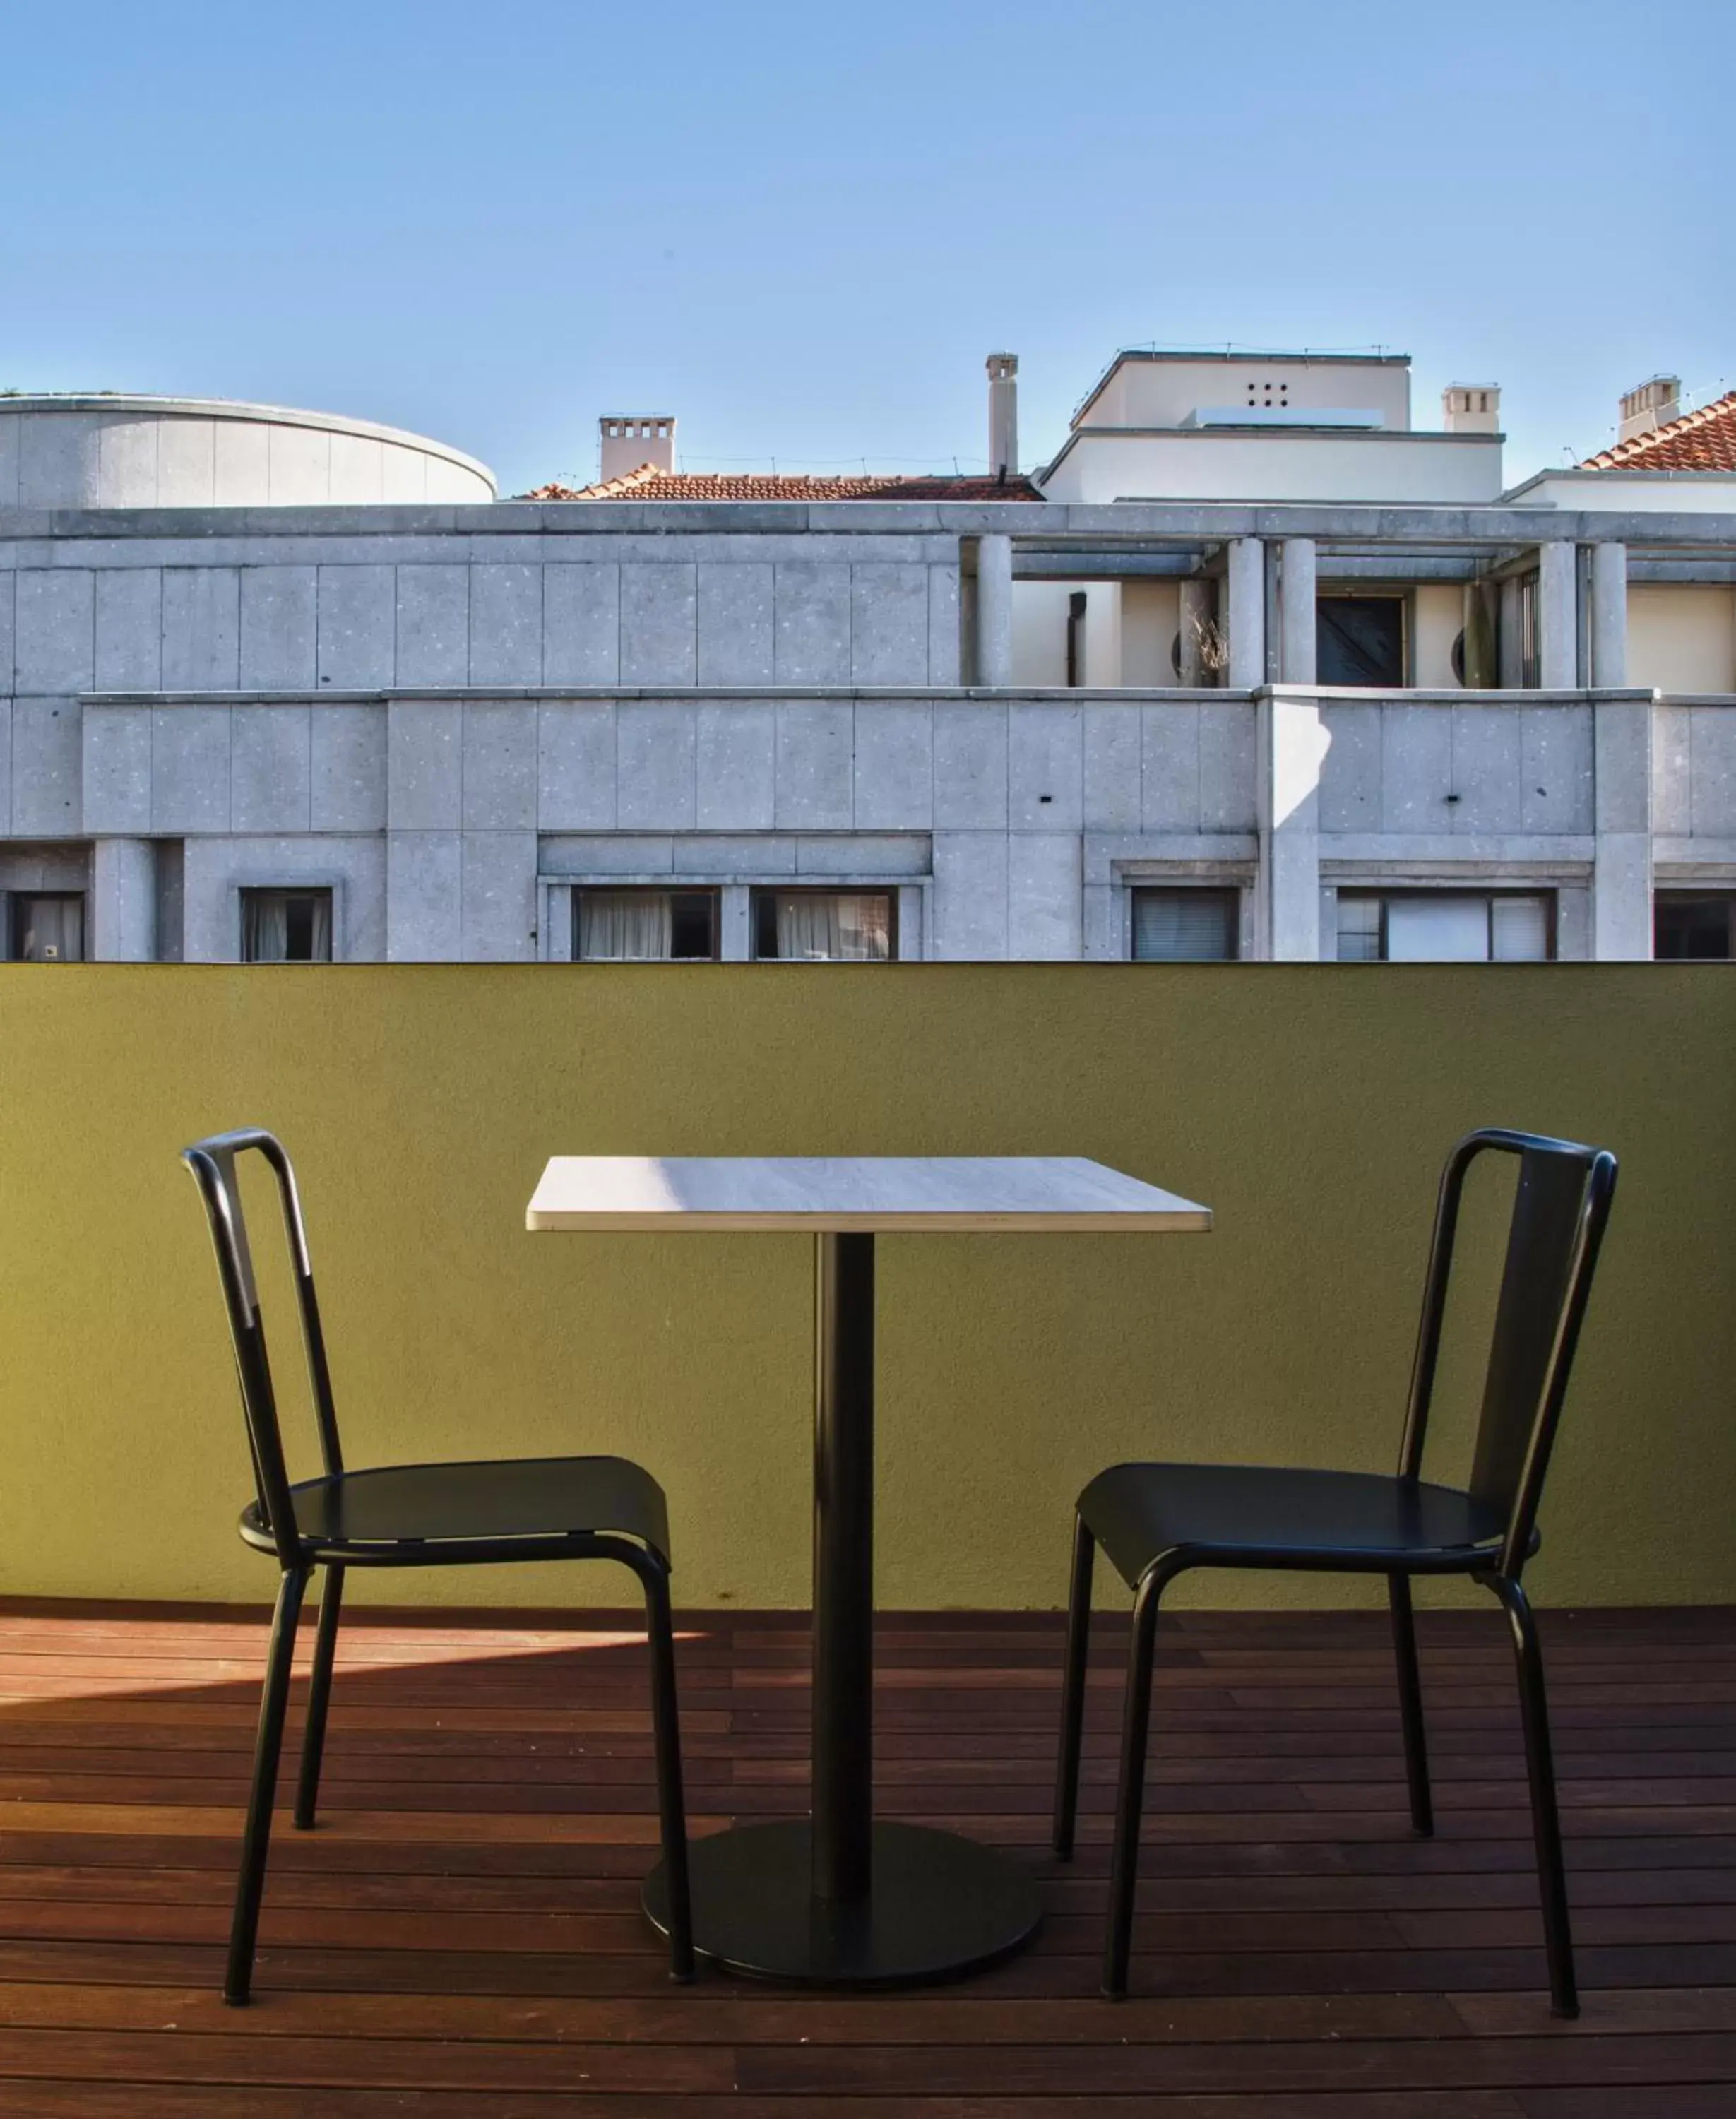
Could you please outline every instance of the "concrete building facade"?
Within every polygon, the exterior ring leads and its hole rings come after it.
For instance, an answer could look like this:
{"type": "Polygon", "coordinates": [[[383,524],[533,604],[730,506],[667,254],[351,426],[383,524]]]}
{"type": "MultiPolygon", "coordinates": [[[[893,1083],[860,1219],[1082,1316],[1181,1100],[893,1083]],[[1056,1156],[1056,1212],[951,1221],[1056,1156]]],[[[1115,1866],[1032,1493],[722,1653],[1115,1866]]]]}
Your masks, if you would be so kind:
{"type": "MultiPolygon", "coordinates": [[[[1500,497],[1492,389],[1463,385],[1441,436],[1408,440],[1408,378],[1390,360],[1328,378],[1137,360],[1109,378],[1030,499],[924,498],[496,501],[482,466],[414,438],[250,408],[15,401],[0,422],[0,930],[7,953],[164,961],[621,957],[1648,957],[1664,911],[1703,942],[1736,896],[1736,680],[1701,609],[1736,610],[1736,509],[1580,503],[1580,487],[1500,497]],[[1222,493],[1062,498],[1062,475],[1112,484],[1197,447],[1246,459],[1222,493]],[[1343,491],[1352,447],[1482,486],[1491,492],[1407,498],[1343,491]],[[1238,497],[1264,459],[1277,495],[1238,497]]],[[[1007,447],[1011,356],[996,355],[996,429],[1007,447]]]]}

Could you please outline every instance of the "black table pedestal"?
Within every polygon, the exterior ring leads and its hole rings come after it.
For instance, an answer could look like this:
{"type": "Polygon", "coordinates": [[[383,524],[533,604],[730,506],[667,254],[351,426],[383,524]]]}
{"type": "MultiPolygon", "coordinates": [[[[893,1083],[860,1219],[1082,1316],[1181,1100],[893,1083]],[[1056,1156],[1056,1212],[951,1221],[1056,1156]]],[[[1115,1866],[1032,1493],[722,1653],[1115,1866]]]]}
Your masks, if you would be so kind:
{"type": "MultiPolygon", "coordinates": [[[[848,1987],[938,1981],[965,1974],[1016,1951],[1035,1931],[1040,1914],[1034,1880],[1005,1857],[966,1838],[913,1825],[873,1820],[872,1790],[874,1241],[872,1234],[822,1234],[817,1238],[812,1819],[749,1825],[693,1842],[690,1854],[695,1949],[728,1969],[796,1982],[848,1987]]],[[[646,1879],[643,1903],[653,1923],[666,1931],[667,1903],[661,1865],[646,1879]]]]}

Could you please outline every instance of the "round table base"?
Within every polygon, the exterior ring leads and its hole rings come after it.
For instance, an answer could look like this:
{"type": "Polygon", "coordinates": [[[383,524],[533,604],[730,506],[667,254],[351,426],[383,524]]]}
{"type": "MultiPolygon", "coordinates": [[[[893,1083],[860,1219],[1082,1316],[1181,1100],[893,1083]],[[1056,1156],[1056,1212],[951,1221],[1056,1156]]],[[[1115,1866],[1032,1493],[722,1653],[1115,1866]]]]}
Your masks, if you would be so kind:
{"type": "MultiPolygon", "coordinates": [[[[693,1841],[689,1852],[695,1946],[698,1954],[724,1969],[752,1977],[832,1987],[887,1987],[947,1980],[987,1967],[1018,1950],[1033,1935],[1041,1915],[1033,1878],[1004,1856],[974,1841],[947,1833],[895,1822],[876,1822],[873,1828],[871,1897],[842,1907],[811,1899],[810,1827],[806,1820],[750,1825],[693,1841]]],[[[669,1903],[661,1863],[646,1879],[642,1903],[653,1924],[666,1934],[669,1903]]]]}

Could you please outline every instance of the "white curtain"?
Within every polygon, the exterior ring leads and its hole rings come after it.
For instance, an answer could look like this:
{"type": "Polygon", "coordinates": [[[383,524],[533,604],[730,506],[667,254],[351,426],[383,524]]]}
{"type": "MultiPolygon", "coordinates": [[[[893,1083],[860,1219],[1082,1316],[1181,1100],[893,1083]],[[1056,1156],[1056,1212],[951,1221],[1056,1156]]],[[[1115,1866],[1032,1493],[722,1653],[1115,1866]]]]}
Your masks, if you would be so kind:
{"type": "Polygon", "coordinates": [[[669,961],[673,953],[673,913],[669,893],[650,890],[612,892],[586,889],[577,892],[579,916],[577,956],[586,961],[669,961]]]}
{"type": "Polygon", "coordinates": [[[17,906],[19,957],[25,962],[76,962],[83,960],[83,900],[81,896],[21,897],[17,906]]]}
{"type": "Polygon", "coordinates": [[[243,961],[250,963],[281,962],[286,960],[288,948],[288,906],[284,893],[262,890],[243,893],[242,902],[243,961]]]}
{"type": "Polygon", "coordinates": [[[778,959],[816,961],[887,961],[891,956],[890,899],[881,894],[780,893],[775,899],[778,959]]]}

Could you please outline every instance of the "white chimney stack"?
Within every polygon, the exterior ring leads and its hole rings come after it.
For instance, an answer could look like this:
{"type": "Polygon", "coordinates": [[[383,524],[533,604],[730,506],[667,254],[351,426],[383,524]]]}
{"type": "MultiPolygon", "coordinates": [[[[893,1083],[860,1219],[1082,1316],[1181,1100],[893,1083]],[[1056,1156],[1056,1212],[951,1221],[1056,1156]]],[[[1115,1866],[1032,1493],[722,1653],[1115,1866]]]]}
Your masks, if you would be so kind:
{"type": "Polygon", "coordinates": [[[674,416],[661,415],[650,417],[603,417],[599,421],[599,477],[604,483],[627,475],[648,464],[662,471],[674,471],[676,424],[674,416]]]}
{"type": "Polygon", "coordinates": [[[1682,386],[1680,378],[1660,373],[1623,394],[1620,401],[1621,417],[1618,440],[1620,443],[1650,433],[1682,415],[1682,386]]]}
{"type": "Polygon", "coordinates": [[[1442,392],[1443,427],[1449,433],[1495,434],[1500,432],[1500,391],[1498,386],[1452,384],[1442,392]]]}
{"type": "Polygon", "coordinates": [[[1002,352],[989,355],[986,364],[988,378],[988,457],[990,475],[1013,477],[1018,471],[1016,376],[1018,363],[1016,355],[1002,352]]]}

